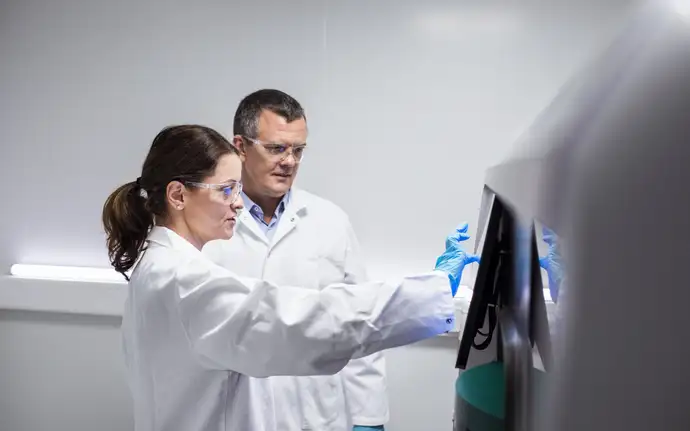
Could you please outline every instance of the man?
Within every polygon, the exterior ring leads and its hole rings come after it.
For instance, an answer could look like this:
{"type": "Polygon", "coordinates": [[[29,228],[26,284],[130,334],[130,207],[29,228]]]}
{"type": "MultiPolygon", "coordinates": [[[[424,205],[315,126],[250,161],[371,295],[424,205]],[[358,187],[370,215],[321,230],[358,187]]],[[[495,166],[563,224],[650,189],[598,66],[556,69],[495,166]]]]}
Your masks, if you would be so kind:
{"type": "MultiPolygon", "coordinates": [[[[335,282],[351,283],[362,282],[366,277],[356,238],[346,214],[333,203],[292,186],[302,160],[307,150],[307,125],[304,110],[294,98],[278,90],[263,89],[246,96],[239,104],[234,119],[234,145],[239,149],[243,162],[243,196],[245,209],[239,218],[233,240],[212,242],[204,248],[204,253],[217,263],[240,275],[261,278],[283,285],[298,285],[318,289],[335,282]]],[[[291,430],[348,431],[352,426],[356,430],[381,430],[389,417],[383,354],[376,354],[352,361],[340,372],[334,376],[270,377],[274,398],[265,402],[274,402],[279,429],[291,430]]]]}

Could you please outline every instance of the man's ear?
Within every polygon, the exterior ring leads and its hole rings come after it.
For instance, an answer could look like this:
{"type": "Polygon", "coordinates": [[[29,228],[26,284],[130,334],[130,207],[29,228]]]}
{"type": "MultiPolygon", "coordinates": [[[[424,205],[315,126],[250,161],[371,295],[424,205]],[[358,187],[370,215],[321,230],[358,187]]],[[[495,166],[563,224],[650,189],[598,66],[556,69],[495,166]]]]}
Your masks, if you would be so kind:
{"type": "Polygon", "coordinates": [[[238,151],[242,162],[245,162],[246,158],[246,144],[244,139],[239,135],[235,135],[232,140],[232,144],[238,151]]]}
{"type": "Polygon", "coordinates": [[[171,181],[166,188],[166,198],[171,208],[175,210],[180,210],[184,209],[185,203],[184,195],[185,193],[185,187],[181,182],[177,181],[171,181]]]}

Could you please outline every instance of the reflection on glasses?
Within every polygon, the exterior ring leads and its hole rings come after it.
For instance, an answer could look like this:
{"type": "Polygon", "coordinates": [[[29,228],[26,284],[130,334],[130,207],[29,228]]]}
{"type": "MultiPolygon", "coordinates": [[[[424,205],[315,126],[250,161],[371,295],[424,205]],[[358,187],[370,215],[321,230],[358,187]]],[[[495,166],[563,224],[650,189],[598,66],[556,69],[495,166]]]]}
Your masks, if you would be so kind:
{"type": "Polygon", "coordinates": [[[281,162],[286,159],[290,155],[292,155],[296,163],[300,163],[303,160],[306,144],[294,145],[290,145],[267,142],[264,142],[257,139],[244,136],[241,136],[252,143],[260,146],[264,149],[271,159],[275,161],[281,162]]]}
{"type": "Polygon", "coordinates": [[[242,183],[237,181],[231,181],[226,183],[220,184],[213,184],[196,182],[188,181],[184,181],[183,183],[190,186],[199,188],[203,188],[220,191],[222,192],[224,202],[230,204],[234,203],[237,199],[241,193],[242,189],[242,183]]]}

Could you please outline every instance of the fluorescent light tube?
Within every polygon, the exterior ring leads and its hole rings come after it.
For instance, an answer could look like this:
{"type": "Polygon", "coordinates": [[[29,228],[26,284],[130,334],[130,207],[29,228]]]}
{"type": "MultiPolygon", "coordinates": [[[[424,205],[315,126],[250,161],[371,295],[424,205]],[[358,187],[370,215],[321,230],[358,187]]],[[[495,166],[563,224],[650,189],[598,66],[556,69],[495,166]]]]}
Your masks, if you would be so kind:
{"type": "Polygon", "coordinates": [[[104,268],[67,266],[38,265],[26,264],[13,264],[10,269],[11,275],[16,277],[41,279],[60,280],[95,282],[126,282],[123,276],[112,269],[104,268]]]}

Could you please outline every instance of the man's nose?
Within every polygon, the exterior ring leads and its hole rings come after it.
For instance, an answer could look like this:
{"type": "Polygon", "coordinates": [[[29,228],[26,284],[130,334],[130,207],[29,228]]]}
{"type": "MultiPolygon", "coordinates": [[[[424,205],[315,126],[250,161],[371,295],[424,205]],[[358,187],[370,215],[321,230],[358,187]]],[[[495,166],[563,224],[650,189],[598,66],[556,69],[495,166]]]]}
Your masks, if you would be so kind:
{"type": "Polygon", "coordinates": [[[297,164],[297,161],[295,157],[292,152],[291,150],[288,155],[285,158],[281,160],[279,164],[282,166],[293,167],[297,164]]]}

